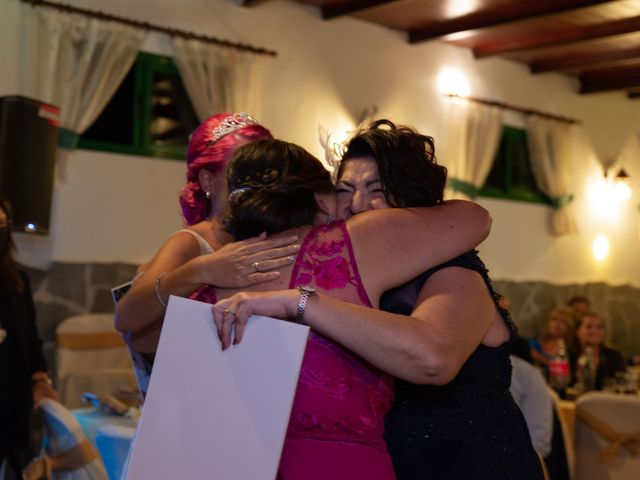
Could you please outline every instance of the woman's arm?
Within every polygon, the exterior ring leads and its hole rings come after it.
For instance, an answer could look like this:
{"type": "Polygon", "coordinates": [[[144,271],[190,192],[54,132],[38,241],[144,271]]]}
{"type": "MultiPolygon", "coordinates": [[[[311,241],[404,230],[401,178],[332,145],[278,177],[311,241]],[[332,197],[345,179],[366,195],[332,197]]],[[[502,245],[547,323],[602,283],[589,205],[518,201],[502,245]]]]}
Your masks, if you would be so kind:
{"type": "MultiPolygon", "coordinates": [[[[468,357],[484,339],[495,347],[509,338],[482,278],[477,272],[459,268],[448,268],[432,275],[423,288],[411,317],[396,315],[338,301],[324,295],[311,297],[304,320],[315,330],[358,354],[376,366],[396,376],[415,383],[445,384],[453,379],[468,357]]],[[[348,226],[360,274],[371,299],[376,305],[381,292],[407,281],[433,266],[469,250],[487,236],[490,220],[486,210],[470,202],[455,201],[442,206],[418,209],[390,209],[367,212],[349,219],[348,226]]],[[[235,320],[235,344],[241,340],[246,321],[251,314],[256,313],[284,318],[294,316],[299,296],[295,291],[281,293],[280,304],[267,294],[242,293],[217,303],[214,309],[214,316],[224,348],[229,346],[231,338],[231,322],[235,320]],[[236,314],[234,319],[225,313],[225,309],[236,314]]]]}
{"type": "Polygon", "coordinates": [[[265,235],[242,241],[228,244],[210,254],[200,255],[200,248],[196,240],[189,234],[180,233],[171,237],[161,248],[146,268],[145,272],[139,276],[130,290],[118,303],[116,308],[115,325],[117,330],[133,333],[139,332],[149,326],[162,320],[165,310],[160,300],[166,303],[170,295],[187,296],[204,284],[222,287],[242,287],[275,279],[281,274],[274,270],[293,262],[299,247],[296,236],[265,240],[265,235]],[[259,262],[260,272],[256,271],[254,262],[259,262]]]}
{"type": "Polygon", "coordinates": [[[376,305],[382,292],[406,282],[432,267],[444,262],[474,248],[489,235],[491,220],[489,213],[483,208],[475,203],[456,200],[434,207],[422,208],[373,210],[354,216],[347,221],[347,226],[362,281],[372,303],[376,305]]]}
{"type": "Polygon", "coordinates": [[[25,323],[26,343],[28,350],[29,369],[31,376],[32,386],[33,404],[34,408],[38,408],[40,404],[40,398],[47,397],[59,401],[56,391],[52,388],[50,379],[47,372],[47,366],[42,347],[42,342],[38,333],[36,322],[36,313],[30,283],[27,276],[24,272],[20,272],[24,285],[24,290],[21,295],[22,295],[27,316],[25,323]]]}
{"type": "MultiPolygon", "coordinates": [[[[423,286],[411,316],[399,315],[341,301],[320,293],[310,298],[305,311],[304,320],[312,329],[349,349],[377,367],[399,378],[414,383],[441,385],[451,381],[468,358],[482,341],[494,347],[508,340],[508,335],[481,276],[475,271],[459,267],[449,267],[434,273],[423,286]]],[[[234,343],[240,343],[247,319],[254,313],[279,318],[291,318],[295,316],[299,298],[298,290],[284,290],[275,292],[244,292],[218,302],[213,309],[224,349],[231,345],[231,322],[224,322],[226,308],[235,313],[237,321],[234,343]]]]}

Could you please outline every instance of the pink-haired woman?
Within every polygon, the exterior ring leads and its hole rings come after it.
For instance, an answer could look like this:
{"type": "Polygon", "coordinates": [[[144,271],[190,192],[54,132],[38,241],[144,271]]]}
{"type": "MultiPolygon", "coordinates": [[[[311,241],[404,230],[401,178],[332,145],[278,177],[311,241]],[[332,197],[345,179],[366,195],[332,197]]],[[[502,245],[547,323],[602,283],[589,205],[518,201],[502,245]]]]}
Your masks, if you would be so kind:
{"type": "Polygon", "coordinates": [[[298,248],[295,235],[267,241],[264,234],[241,242],[231,243],[232,239],[222,226],[222,214],[227,202],[226,170],[228,161],[238,148],[254,140],[272,138],[271,133],[246,113],[222,113],[213,116],[201,123],[193,133],[188,146],[186,182],[179,199],[187,227],[173,234],[160,248],[151,261],[144,265],[130,290],[117,304],[115,325],[135,352],[141,353],[151,361],[156,349],[169,294],[209,301],[207,286],[238,288],[279,278],[280,273],[276,270],[291,263],[298,248]]]}

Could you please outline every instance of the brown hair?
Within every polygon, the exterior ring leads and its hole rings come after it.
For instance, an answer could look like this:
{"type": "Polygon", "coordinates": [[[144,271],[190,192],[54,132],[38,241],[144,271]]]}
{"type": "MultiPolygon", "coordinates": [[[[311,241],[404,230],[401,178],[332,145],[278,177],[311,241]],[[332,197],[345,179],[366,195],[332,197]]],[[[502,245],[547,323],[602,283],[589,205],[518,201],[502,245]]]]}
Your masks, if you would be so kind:
{"type": "Polygon", "coordinates": [[[229,164],[227,173],[230,195],[224,222],[226,228],[237,241],[257,235],[263,232],[272,233],[303,225],[312,225],[319,210],[315,197],[315,193],[328,193],[334,190],[329,173],[318,159],[301,147],[291,143],[273,139],[264,139],[251,142],[238,149],[229,164]]]}

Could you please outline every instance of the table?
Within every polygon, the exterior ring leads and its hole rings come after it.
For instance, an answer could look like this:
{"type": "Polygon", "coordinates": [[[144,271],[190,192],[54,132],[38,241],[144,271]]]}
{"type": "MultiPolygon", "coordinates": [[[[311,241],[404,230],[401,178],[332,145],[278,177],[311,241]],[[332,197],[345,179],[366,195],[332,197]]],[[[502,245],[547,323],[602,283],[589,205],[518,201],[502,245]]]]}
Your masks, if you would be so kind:
{"type": "Polygon", "coordinates": [[[119,415],[108,415],[92,407],[88,408],[74,409],[71,411],[80,424],[90,443],[95,447],[97,433],[100,428],[107,425],[113,425],[133,428],[134,430],[137,426],[137,420],[119,415]]]}
{"type": "Polygon", "coordinates": [[[90,443],[96,448],[100,455],[110,480],[120,480],[121,474],[126,461],[130,445],[135,435],[138,420],[122,416],[106,414],[94,408],[85,408],[71,411],[80,424],[90,443]]]}

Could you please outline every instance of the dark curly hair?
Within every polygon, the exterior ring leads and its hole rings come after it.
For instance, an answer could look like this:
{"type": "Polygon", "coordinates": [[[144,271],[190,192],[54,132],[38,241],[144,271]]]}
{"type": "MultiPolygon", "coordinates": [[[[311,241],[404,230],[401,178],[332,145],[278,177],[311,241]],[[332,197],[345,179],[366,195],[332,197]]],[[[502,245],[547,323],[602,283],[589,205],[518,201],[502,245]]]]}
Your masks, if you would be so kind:
{"type": "Polygon", "coordinates": [[[387,203],[391,206],[400,208],[432,206],[442,203],[447,174],[447,168],[437,164],[435,156],[435,143],[432,137],[421,134],[408,126],[397,126],[387,119],[380,119],[361,130],[349,141],[338,170],[337,178],[339,179],[346,163],[352,158],[371,156],[375,160],[387,203]]]}
{"type": "Polygon", "coordinates": [[[241,147],[234,155],[229,164],[227,174],[230,196],[223,224],[237,241],[258,235],[263,232],[272,233],[303,225],[313,224],[319,210],[314,193],[328,193],[335,190],[329,174],[320,161],[304,149],[294,144],[274,139],[264,139],[254,141],[241,147]]]}

